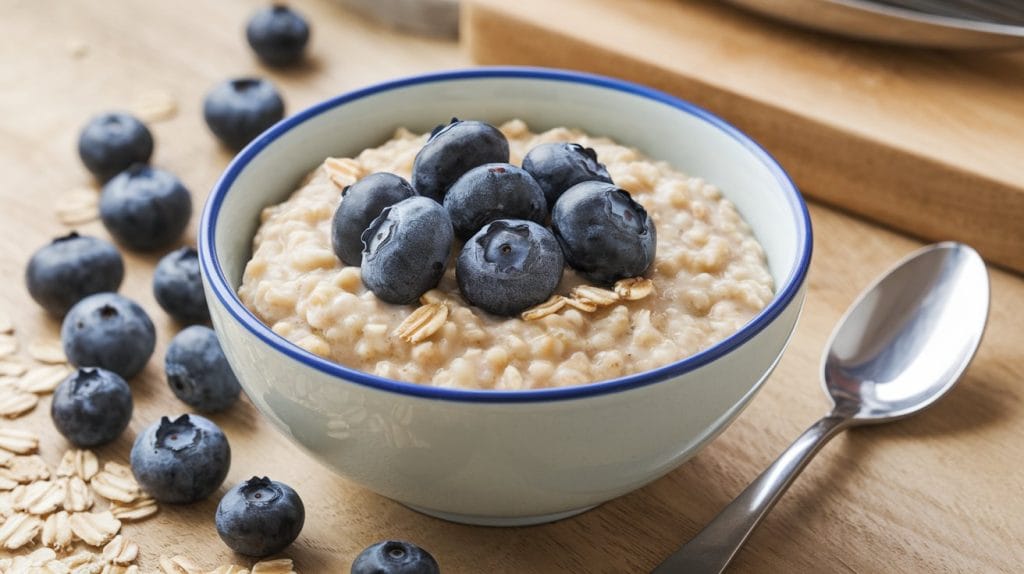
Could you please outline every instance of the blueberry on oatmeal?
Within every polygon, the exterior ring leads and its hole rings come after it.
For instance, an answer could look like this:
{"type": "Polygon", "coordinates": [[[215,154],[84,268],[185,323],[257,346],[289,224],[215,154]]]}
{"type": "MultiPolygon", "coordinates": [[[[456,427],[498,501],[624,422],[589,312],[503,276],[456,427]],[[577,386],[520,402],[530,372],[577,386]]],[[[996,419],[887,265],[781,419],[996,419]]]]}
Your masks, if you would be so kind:
{"type": "Polygon", "coordinates": [[[387,207],[369,226],[362,235],[362,280],[364,285],[383,301],[398,304],[413,304],[422,294],[437,285],[444,273],[454,238],[450,218],[442,206],[429,198],[416,196],[387,207]]]}
{"type": "Polygon", "coordinates": [[[507,163],[509,159],[509,144],[503,133],[490,124],[479,121],[460,121],[454,118],[450,124],[436,128],[426,143],[415,156],[412,175],[412,183],[418,194],[442,202],[449,187],[460,177],[472,168],[488,163],[507,163]]]}
{"type": "Polygon", "coordinates": [[[522,167],[533,176],[543,191],[549,208],[553,207],[559,197],[567,190],[577,184],[587,181],[600,181],[612,184],[612,180],[605,166],[598,161],[596,152],[577,143],[563,142],[542,143],[531,149],[523,159],[522,167]]]}
{"type": "Polygon", "coordinates": [[[359,266],[362,262],[362,248],[361,235],[369,225],[385,208],[415,195],[413,188],[405,179],[391,173],[377,172],[364,177],[343,190],[341,200],[332,220],[332,246],[336,255],[347,265],[359,266]]]}
{"type": "Polygon", "coordinates": [[[520,220],[497,220],[485,226],[465,244],[457,260],[456,276],[460,291],[467,301],[493,314],[506,316],[515,315],[550,298],[561,279],[564,263],[562,252],[553,234],[546,228],[532,221],[520,220]]]}
{"type": "Polygon", "coordinates": [[[546,200],[540,187],[530,174],[521,168],[505,163],[490,163],[479,166],[468,171],[452,184],[444,198],[443,204],[451,219],[456,236],[465,241],[486,224],[498,219],[520,219],[533,221],[543,225],[547,216],[546,200]]]}
{"type": "Polygon", "coordinates": [[[165,416],[138,435],[131,451],[131,467],[136,480],[143,490],[159,502],[178,504],[190,503],[206,498],[219,488],[228,473],[231,458],[230,447],[225,435],[215,423],[199,415],[185,414],[173,420],[165,416]]]}
{"type": "Polygon", "coordinates": [[[124,274],[123,258],[113,245],[103,239],[71,233],[55,239],[35,252],[30,259],[25,272],[26,285],[32,298],[54,316],[62,316],[77,302],[91,294],[116,291],[121,284],[124,274]]]}
{"type": "Polygon", "coordinates": [[[644,208],[625,191],[612,184],[596,181],[590,181],[578,184],[564,193],[557,201],[552,212],[552,228],[570,265],[590,280],[603,284],[610,284],[619,279],[643,275],[654,261],[656,246],[656,232],[654,224],[644,208]]]}

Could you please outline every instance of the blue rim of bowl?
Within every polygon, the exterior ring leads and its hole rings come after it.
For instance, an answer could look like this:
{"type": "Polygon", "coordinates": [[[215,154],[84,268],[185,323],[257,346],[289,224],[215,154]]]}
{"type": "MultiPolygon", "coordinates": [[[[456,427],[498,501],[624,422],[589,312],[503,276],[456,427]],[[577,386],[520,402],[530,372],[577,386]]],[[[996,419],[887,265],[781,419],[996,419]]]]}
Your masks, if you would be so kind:
{"type": "Polygon", "coordinates": [[[598,75],[555,69],[527,67],[482,67],[417,75],[381,83],[340,95],[315,105],[282,120],[255,139],[233,159],[212,190],[203,211],[198,240],[202,269],[212,291],[231,316],[250,332],[277,351],[305,365],[352,383],[398,394],[445,401],[495,403],[517,403],[568,400],[610,394],[663,381],[696,369],[720,358],[737,348],[769,325],[793,300],[805,279],[812,253],[812,233],[810,219],[805,202],[794,184],[775,159],[762,147],[730,124],[704,109],[657,90],[633,83],[598,75]],[[659,368],[605,381],[576,386],[517,391],[455,389],[402,382],[366,373],[322,358],[299,347],[273,332],[242,303],[228,281],[213,249],[217,218],[227,192],[243,169],[268,145],[296,126],[338,106],[383,92],[420,84],[450,81],[513,78],[585,84],[639,96],[670,106],[713,125],[740,143],[768,168],[786,195],[798,227],[798,249],[800,259],[770,303],[741,329],[712,347],[659,368]]]}

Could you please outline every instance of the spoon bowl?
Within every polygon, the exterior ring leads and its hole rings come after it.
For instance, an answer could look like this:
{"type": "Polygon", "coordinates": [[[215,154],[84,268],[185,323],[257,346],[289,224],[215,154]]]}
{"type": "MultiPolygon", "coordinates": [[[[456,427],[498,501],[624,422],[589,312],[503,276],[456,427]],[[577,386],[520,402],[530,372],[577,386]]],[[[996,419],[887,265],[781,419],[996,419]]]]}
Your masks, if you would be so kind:
{"type": "Polygon", "coordinates": [[[951,389],[972,360],[983,334],[989,306],[989,288],[984,263],[975,250],[961,243],[945,242],[926,247],[909,255],[867,289],[851,306],[833,332],[823,359],[823,385],[838,410],[854,409],[851,424],[886,422],[911,415],[931,405],[951,389]]]}
{"type": "Polygon", "coordinates": [[[841,431],[856,425],[881,423],[909,416],[935,403],[953,387],[971,361],[982,339],[988,315],[990,294],[986,267],[977,252],[965,244],[945,242],[922,248],[903,259],[867,289],[850,307],[832,334],[823,361],[823,384],[833,403],[833,409],[801,435],[787,450],[699,533],[654,570],[654,574],[686,572],[694,574],[719,573],[726,568],[751,533],[820,448],[841,431]]]}

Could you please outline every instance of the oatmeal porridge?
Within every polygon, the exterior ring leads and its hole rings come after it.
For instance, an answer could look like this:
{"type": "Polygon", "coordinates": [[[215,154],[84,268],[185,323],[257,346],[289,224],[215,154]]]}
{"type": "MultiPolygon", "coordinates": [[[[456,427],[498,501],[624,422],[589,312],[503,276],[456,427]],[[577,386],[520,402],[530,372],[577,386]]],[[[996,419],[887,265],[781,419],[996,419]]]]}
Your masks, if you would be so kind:
{"type": "MultiPolygon", "coordinates": [[[[424,307],[384,303],[363,286],[359,267],[343,265],[331,248],[332,217],[341,199],[341,189],[366,175],[384,170],[409,179],[415,156],[428,137],[400,129],[391,141],[351,158],[327,158],[285,202],[264,209],[239,291],[242,301],[278,334],[311,352],[347,366],[392,379],[442,387],[511,390],[580,385],[653,369],[705,349],[739,329],[764,307],[774,294],[763,250],[735,208],[712,184],[679,172],[666,163],[645,158],[638,151],[573,129],[559,128],[536,134],[518,119],[499,126],[509,142],[510,162],[518,166],[531,148],[545,142],[575,142],[594,149],[614,181],[645,208],[657,227],[657,256],[646,274],[654,288],[649,296],[631,300],[612,300],[603,305],[559,305],[557,312],[535,311],[528,319],[493,316],[465,302],[456,283],[454,262],[450,262],[438,286],[423,296],[424,307]],[[430,337],[408,337],[410,314],[413,320],[432,324],[430,337]]],[[[591,289],[590,284],[567,266],[556,293],[567,296],[574,288],[591,289]]]]}

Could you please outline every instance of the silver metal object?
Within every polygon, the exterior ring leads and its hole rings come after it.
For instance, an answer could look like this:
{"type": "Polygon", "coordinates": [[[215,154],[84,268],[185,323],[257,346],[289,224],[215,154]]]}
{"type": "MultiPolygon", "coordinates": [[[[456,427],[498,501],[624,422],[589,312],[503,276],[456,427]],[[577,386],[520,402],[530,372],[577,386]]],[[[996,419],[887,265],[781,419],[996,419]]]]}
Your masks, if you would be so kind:
{"type": "Polygon", "coordinates": [[[732,3],[768,16],[806,27],[867,40],[944,49],[1003,49],[1024,47],[1024,25],[1019,25],[1020,3],[1016,13],[993,22],[995,13],[990,10],[972,9],[970,0],[931,0],[929,10],[925,0],[888,0],[881,2],[866,0],[727,0],[732,3]],[[934,9],[935,3],[948,5],[945,10],[934,9]]]}
{"type": "Polygon", "coordinates": [[[450,38],[458,38],[459,0],[336,0],[344,6],[380,23],[398,30],[423,35],[450,38]]]}
{"type": "Polygon", "coordinates": [[[874,283],[852,305],[833,332],[823,362],[823,386],[834,404],[830,413],[811,426],[781,456],[689,542],[655,569],[654,574],[682,573],[705,574],[723,572],[744,542],[818,450],[832,437],[851,426],[886,422],[913,415],[938,400],[951,389],[969,364],[981,340],[987,320],[990,294],[986,267],[977,252],[961,243],[945,242],[926,247],[905,258],[874,283]]]}

